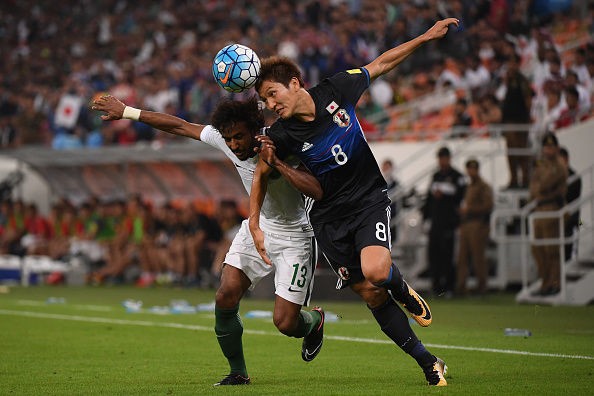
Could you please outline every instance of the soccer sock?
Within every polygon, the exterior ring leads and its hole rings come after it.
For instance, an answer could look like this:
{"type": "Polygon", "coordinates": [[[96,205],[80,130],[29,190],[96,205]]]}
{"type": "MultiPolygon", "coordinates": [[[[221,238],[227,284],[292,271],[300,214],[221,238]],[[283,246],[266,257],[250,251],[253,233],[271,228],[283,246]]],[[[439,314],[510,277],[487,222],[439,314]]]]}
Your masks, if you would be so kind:
{"type": "Polygon", "coordinates": [[[290,336],[297,338],[302,338],[310,334],[313,329],[317,328],[321,321],[321,316],[319,312],[315,311],[308,312],[302,310],[299,315],[298,322],[297,326],[293,335],[290,336]]]}
{"type": "Polygon", "coordinates": [[[376,308],[370,309],[383,332],[399,346],[402,350],[408,354],[412,351],[419,342],[419,341],[410,326],[407,316],[395,302],[392,298],[388,297],[387,301],[382,305],[376,308]]]}
{"type": "Polygon", "coordinates": [[[416,360],[420,367],[424,368],[432,366],[437,360],[435,356],[430,353],[420,341],[414,346],[409,354],[416,360]]]}
{"type": "Polygon", "coordinates": [[[374,284],[379,287],[383,287],[391,291],[394,298],[398,301],[404,301],[405,296],[408,294],[408,288],[405,283],[401,274],[396,265],[393,262],[390,267],[389,275],[384,281],[380,283],[374,284]]]}
{"type": "Polygon", "coordinates": [[[243,352],[242,341],[243,326],[240,318],[238,314],[239,308],[239,304],[233,308],[229,309],[224,309],[215,307],[215,331],[218,342],[224,355],[229,362],[231,373],[240,374],[245,377],[248,376],[243,352]]]}

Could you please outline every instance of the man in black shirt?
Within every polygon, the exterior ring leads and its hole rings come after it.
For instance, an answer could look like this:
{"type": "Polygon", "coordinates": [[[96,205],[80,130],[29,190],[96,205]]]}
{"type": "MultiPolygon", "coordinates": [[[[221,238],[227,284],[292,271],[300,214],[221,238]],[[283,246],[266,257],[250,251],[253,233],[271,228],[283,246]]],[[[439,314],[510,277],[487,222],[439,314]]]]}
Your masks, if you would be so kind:
{"type": "Polygon", "coordinates": [[[459,216],[459,210],[461,202],[464,196],[466,183],[463,175],[451,166],[451,153],[447,147],[442,147],[438,151],[439,170],[433,175],[423,210],[423,219],[431,221],[428,252],[429,265],[432,281],[433,292],[437,295],[454,293],[455,273],[453,260],[455,233],[460,221],[459,216]]]}
{"type": "MultiPolygon", "coordinates": [[[[505,78],[506,93],[502,103],[502,124],[514,124],[528,125],[531,121],[530,116],[530,112],[532,100],[532,91],[529,80],[520,72],[520,60],[518,55],[512,54],[507,63],[507,71],[505,78]]],[[[531,158],[530,153],[526,152],[529,147],[528,128],[516,130],[514,126],[511,130],[505,131],[504,134],[508,150],[516,150],[516,152],[507,153],[510,175],[510,181],[509,188],[527,187],[530,179],[529,174],[529,170],[531,158]],[[517,150],[526,150],[524,152],[517,152],[517,150]]]]}
{"type": "Polygon", "coordinates": [[[349,286],[366,302],[384,333],[415,359],[422,368],[430,385],[445,386],[445,363],[427,351],[411,329],[406,315],[395,302],[400,302],[420,325],[427,326],[431,323],[431,314],[425,301],[405,282],[391,258],[390,217],[390,200],[387,195],[387,186],[355,114],[356,103],[372,80],[392,70],[423,43],[443,37],[451,24],[458,25],[458,19],[450,18],[438,22],[424,34],[384,53],[366,66],[338,73],[306,91],[300,70],[295,63],[285,58],[274,57],[263,60],[256,89],[268,108],[276,112],[280,118],[270,128],[261,153],[261,159],[253,179],[250,202],[250,230],[259,253],[268,262],[263,234],[259,227],[260,210],[266,190],[266,179],[274,168],[290,181],[294,170],[276,162],[277,158],[283,159],[290,155],[296,155],[320,182],[324,193],[322,199],[315,202],[309,215],[316,238],[330,264],[339,277],[337,288],[349,286]]]}

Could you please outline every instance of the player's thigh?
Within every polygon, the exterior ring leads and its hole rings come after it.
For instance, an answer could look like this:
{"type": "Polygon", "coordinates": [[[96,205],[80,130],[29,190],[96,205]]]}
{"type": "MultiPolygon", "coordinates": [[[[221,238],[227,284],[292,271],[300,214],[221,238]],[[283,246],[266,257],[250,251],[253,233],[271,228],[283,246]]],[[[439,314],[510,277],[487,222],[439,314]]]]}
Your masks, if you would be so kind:
{"type": "Polygon", "coordinates": [[[314,274],[317,257],[315,239],[307,236],[301,237],[289,237],[266,235],[266,248],[270,258],[275,268],[275,294],[288,302],[300,305],[308,305],[313,285],[314,274]]]}
{"type": "Polygon", "coordinates": [[[361,267],[366,279],[374,283],[384,281],[389,273],[392,262],[391,255],[390,215],[391,213],[390,207],[375,206],[364,211],[358,214],[358,220],[354,235],[356,247],[360,252],[361,258],[361,267]]]}
{"type": "Polygon", "coordinates": [[[250,288],[253,288],[261,279],[269,274],[273,271],[273,267],[268,265],[262,260],[253,243],[253,240],[249,231],[247,223],[244,221],[240,229],[236,234],[228,249],[224,259],[225,265],[233,267],[243,272],[251,282],[250,288]]]}
{"type": "Polygon", "coordinates": [[[348,219],[341,219],[337,221],[317,224],[313,225],[314,230],[319,247],[322,254],[339,279],[336,288],[341,289],[347,287],[352,283],[356,283],[364,279],[364,276],[361,269],[360,254],[355,248],[353,237],[353,233],[348,219]]]}

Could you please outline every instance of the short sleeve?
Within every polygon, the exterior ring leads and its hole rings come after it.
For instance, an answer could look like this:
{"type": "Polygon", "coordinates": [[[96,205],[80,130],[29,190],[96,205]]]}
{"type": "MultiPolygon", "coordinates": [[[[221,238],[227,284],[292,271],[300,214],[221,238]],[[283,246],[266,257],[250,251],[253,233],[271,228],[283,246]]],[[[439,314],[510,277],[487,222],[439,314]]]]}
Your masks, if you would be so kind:
{"type": "Polygon", "coordinates": [[[353,69],[338,73],[329,78],[330,83],[342,94],[344,98],[353,103],[357,103],[362,93],[369,87],[370,81],[368,69],[363,68],[353,69]]]}
{"type": "Polygon", "coordinates": [[[206,125],[202,130],[200,136],[200,140],[205,143],[220,150],[223,150],[227,147],[224,140],[221,135],[220,132],[211,125],[206,125]]]}

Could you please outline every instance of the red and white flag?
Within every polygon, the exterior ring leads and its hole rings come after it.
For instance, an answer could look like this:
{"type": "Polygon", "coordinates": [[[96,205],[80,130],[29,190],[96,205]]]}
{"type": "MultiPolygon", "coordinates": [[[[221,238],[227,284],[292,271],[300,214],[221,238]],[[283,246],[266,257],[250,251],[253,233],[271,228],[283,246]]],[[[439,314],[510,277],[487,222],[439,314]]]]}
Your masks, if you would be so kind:
{"type": "Polygon", "coordinates": [[[56,109],[55,122],[56,125],[62,127],[70,129],[74,127],[78,118],[81,109],[83,98],[74,95],[66,94],[62,96],[56,109]]]}

